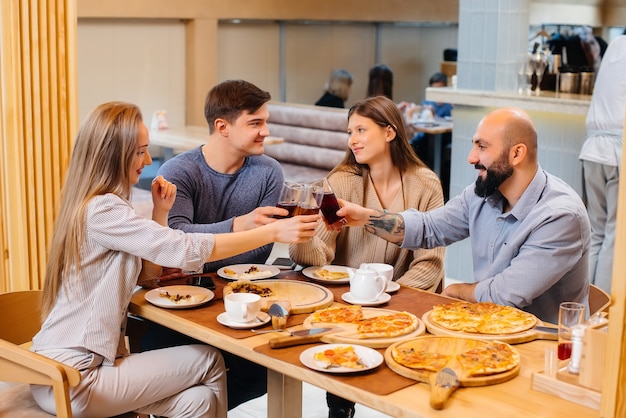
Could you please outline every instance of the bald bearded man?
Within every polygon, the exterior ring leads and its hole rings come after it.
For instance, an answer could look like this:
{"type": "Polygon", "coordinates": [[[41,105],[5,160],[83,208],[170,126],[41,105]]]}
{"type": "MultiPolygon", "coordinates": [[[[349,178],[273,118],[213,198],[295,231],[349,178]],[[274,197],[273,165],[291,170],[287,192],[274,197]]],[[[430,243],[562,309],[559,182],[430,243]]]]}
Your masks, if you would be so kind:
{"type": "Polygon", "coordinates": [[[580,302],[588,306],[588,270],[590,239],[590,225],[586,209],[578,194],[565,182],[541,169],[537,159],[537,132],[531,119],[522,109],[504,108],[490,112],[480,121],[472,140],[473,146],[467,161],[479,171],[476,181],[442,207],[426,213],[411,209],[397,214],[383,213],[348,202],[342,202],[343,208],[337,213],[347,218],[349,226],[364,226],[370,232],[404,248],[430,248],[450,244],[467,238],[471,239],[474,283],[452,284],[443,291],[445,295],[473,302],[487,301],[519,308],[534,314],[542,320],[557,324],[559,304],[564,301],[580,302]]]}

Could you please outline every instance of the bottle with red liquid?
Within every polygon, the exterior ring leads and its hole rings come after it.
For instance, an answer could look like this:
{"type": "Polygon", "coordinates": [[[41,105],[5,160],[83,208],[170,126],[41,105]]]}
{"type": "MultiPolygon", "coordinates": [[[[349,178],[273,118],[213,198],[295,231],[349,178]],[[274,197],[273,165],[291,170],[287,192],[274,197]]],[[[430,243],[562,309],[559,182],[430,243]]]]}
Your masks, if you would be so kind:
{"type": "Polygon", "coordinates": [[[345,223],[345,219],[337,215],[336,212],[341,208],[333,191],[326,177],[317,182],[323,189],[323,196],[320,209],[327,225],[333,229],[340,229],[345,223]]]}

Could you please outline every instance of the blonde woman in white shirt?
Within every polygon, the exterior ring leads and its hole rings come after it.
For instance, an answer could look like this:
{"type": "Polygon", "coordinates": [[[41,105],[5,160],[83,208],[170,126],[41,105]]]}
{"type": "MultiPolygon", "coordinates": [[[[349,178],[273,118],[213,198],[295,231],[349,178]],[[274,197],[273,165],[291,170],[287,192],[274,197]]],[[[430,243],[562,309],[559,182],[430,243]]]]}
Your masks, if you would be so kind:
{"type": "MultiPolygon", "coordinates": [[[[218,350],[208,345],[188,345],[128,355],[123,343],[128,305],[144,264],[196,270],[206,262],[231,256],[276,241],[292,243],[305,241],[313,236],[318,215],[270,221],[265,225],[249,231],[226,234],[187,234],[167,228],[167,215],[175,199],[176,187],[159,176],[152,184],[153,221],[136,214],[129,201],[132,187],[138,182],[142,169],[152,161],[148,151],[149,137],[139,109],[128,103],[112,102],[100,105],[88,116],[77,135],[50,247],[42,305],[43,326],[33,340],[32,350],[79,369],[82,376],[81,382],[70,394],[74,417],[114,416],[129,411],[172,417],[188,416],[225,418],[227,414],[226,374],[222,357],[218,350]]],[[[45,386],[31,386],[36,402],[49,413],[55,414],[53,390],[45,386]]]]}

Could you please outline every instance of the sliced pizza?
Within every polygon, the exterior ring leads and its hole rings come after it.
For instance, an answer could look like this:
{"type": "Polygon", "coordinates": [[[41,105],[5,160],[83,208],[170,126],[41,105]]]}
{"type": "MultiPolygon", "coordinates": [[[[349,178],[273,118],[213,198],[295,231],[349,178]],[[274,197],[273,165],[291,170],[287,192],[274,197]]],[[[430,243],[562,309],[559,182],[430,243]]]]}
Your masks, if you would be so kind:
{"type": "Polygon", "coordinates": [[[382,315],[360,319],[357,323],[357,330],[358,338],[364,339],[367,338],[391,338],[409,334],[417,329],[419,324],[418,318],[414,315],[408,312],[398,312],[386,315],[382,315]]]}
{"type": "Polygon", "coordinates": [[[424,350],[420,350],[410,347],[394,347],[391,353],[394,360],[401,365],[413,369],[437,372],[445,367],[451,359],[451,355],[424,350]]]}
{"type": "Polygon", "coordinates": [[[349,306],[345,306],[333,308],[327,308],[314,312],[311,317],[312,322],[341,323],[354,323],[362,318],[363,314],[361,306],[355,305],[351,305],[349,306]]]}
{"type": "Polygon", "coordinates": [[[457,359],[462,366],[468,376],[480,376],[501,373],[512,369],[518,365],[520,361],[519,353],[508,344],[495,341],[480,346],[457,355],[457,359]]]}
{"type": "Polygon", "coordinates": [[[238,280],[238,281],[230,283],[224,286],[223,292],[224,296],[231,293],[253,293],[258,294],[262,297],[268,297],[273,295],[273,292],[271,288],[254,283],[247,280],[238,280]]]}
{"type": "Polygon", "coordinates": [[[331,271],[327,269],[318,269],[313,273],[317,276],[322,279],[331,281],[345,279],[351,277],[347,271],[331,271]]]}
{"type": "Polygon", "coordinates": [[[349,346],[337,346],[314,353],[314,360],[321,362],[325,364],[324,368],[343,367],[357,369],[365,368],[364,364],[355,351],[353,346],[347,345],[349,346]]]}
{"type": "Polygon", "coordinates": [[[437,325],[450,330],[470,333],[498,335],[503,334],[512,334],[522,332],[535,326],[537,320],[535,316],[531,314],[512,307],[500,305],[489,302],[482,302],[476,303],[460,301],[446,304],[435,305],[431,311],[429,317],[437,325]]]}

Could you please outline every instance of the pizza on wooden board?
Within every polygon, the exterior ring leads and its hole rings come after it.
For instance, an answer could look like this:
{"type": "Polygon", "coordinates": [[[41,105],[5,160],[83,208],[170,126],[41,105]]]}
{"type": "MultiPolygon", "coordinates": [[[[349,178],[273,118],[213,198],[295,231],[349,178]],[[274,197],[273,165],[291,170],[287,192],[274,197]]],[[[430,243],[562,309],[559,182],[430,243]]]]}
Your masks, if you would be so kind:
{"type": "Polygon", "coordinates": [[[467,349],[458,354],[454,355],[444,351],[417,347],[413,347],[409,344],[394,347],[391,353],[392,357],[397,363],[410,369],[437,372],[447,366],[454,359],[459,362],[468,377],[486,376],[505,372],[512,369],[518,365],[520,361],[519,353],[508,344],[495,341],[481,341],[475,346],[467,349]]]}
{"type": "Polygon", "coordinates": [[[238,280],[238,281],[230,283],[225,286],[224,285],[223,294],[225,296],[231,293],[254,293],[259,295],[262,297],[268,297],[273,295],[273,292],[271,288],[254,283],[248,280],[238,280]]]}
{"type": "Polygon", "coordinates": [[[316,311],[311,316],[312,322],[356,324],[357,338],[363,339],[372,338],[391,338],[409,334],[417,329],[419,325],[419,319],[414,315],[407,312],[398,312],[372,316],[364,318],[361,306],[354,305],[335,308],[329,308],[316,311]]]}
{"type": "Polygon", "coordinates": [[[490,302],[480,302],[476,303],[460,301],[445,304],[435,305],[429,315],[429,319],[434,323],[446,329],[463,332],[494,335],[501,334],[514,334],[528,330],[536,325],[537,319],[534,315],[509,306],[500,305],[490,302]]]}

